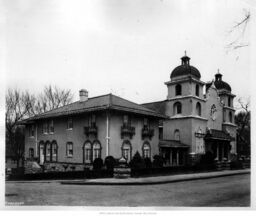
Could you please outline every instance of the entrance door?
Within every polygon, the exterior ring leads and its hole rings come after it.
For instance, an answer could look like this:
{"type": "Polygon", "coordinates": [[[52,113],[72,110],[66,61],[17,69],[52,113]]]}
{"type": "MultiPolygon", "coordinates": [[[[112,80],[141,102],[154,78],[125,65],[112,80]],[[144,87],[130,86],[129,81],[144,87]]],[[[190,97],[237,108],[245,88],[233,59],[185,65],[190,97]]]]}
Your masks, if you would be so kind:
{"type": "Polygon", "coordinates": [[[40,164],[41,166],[44,162],[44,145],[40,145],[40,164]]]}

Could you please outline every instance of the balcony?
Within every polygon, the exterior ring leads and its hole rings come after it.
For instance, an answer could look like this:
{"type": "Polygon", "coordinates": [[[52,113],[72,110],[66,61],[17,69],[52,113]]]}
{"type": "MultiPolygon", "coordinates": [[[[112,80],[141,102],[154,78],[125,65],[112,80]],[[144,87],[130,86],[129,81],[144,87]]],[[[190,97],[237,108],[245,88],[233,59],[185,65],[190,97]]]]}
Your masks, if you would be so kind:
{"type": "Polygon", "coordinates": [[[96,137],[97,135],[97,129],[98,131],[97,126],[93,125],[91,126],[84,127],[84,133],[86,136],[93,135],[96,137]]]}
{"type": "Polygon", "coordinates": [[[142,130],[142,139],[145,139],[147,136],[150,140],[154,135],[154,130],[149,128],[150,127],[144,126],[142,130]]]}
{"type": "Polygon", "coordinates": [[[121,137],[123,140],[124,136],[129,136],[130,138],[131,139],[134,134],[135,136],[135,127],[133,127],[129,125],[125,125],[121,126],[121,137]]]}

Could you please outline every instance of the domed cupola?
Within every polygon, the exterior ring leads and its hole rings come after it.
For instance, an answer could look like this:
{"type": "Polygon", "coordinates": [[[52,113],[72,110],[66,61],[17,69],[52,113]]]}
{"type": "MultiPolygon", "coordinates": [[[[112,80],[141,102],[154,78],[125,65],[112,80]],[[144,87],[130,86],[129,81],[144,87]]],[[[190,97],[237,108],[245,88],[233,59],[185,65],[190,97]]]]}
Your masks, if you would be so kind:
{"type": "Polygon", "coordinates": [[[198,69],[190,65],[190,58],[186,55],[186,51],[185,53],[185,57],[184,55],[181,59],[181,65],[176,67],[172,72],[170,78],[175,78],[180,76],[191,75],[198,79],[202,78],[201,77],[201,75],[198,69]]]}
{"type": "Polygon", "coordinates": [[[219,90],[223,89],[231,92],[231,88],[230,85],[222,80],[222,74],[219,73],[219,69],[217,74],[215,74],[215,79],[214,83],[215,87],[219,90]]]}

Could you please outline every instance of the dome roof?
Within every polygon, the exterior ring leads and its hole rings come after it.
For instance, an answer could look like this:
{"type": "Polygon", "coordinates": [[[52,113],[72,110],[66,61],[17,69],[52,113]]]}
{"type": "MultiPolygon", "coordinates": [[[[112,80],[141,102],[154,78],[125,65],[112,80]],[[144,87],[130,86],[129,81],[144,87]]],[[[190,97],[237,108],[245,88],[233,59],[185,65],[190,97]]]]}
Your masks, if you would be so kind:
{"type": "Polygon", "coordinates": [[[190,65],[189,62],[190,58],[186,55],[181,58],[182,62],[181,60],[181,65],[176,67],[172,72],[170,77],[171,79],[175,77],[187,75],[192,75],[199,79],[201,78],[201,75],[198,69],[190,65]]]}
{"type": "MultiPolygon", "coordinates": [[[[219,73],[219,72],[215,75],[215,79],[214,83],[215,87],[219,90],[223,89],[232,92],[230,91],[232,90],[230,86],[226,81],[225,83],[222,79],[222,74],[219,73]]],[[[206,89],[208,89],[211,85],[211,83],[207,83],[209,84],[206,84],[206,89]]]]}

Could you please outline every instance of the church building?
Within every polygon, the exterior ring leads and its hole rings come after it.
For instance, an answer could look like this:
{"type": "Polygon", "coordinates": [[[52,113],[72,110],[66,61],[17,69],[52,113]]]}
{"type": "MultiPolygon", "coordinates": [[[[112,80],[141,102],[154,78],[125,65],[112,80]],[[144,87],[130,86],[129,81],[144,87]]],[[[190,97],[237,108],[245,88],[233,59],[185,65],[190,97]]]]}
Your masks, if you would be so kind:
{"type": "Polygon", "coordinates": [[[90,98],[86,90],[80,90],[80,100],[73,103],[24,120],[20,123],[26,125],[25,144],[25,160],[36,160],[46,170],[55,171],[82,170],[86,167],[91,167],[93,162],[97,158],[104,159],[110,155],[117,159],[123,157],[129,162],[137,150],[144,158],[148,157],[153,161],[153,156],[159,154],[163,156],[165,161],[165,166],[181,166],[192,164],[207,152],[211,153],[217,161],[229,161],[231,154],[236,154],[236,126],[234,122],[234,113],[233,100],[235,96],[232,92],[229,84],[223,81],[222,76],[219,72],[215,75],[215,80],[210,82],[202,82],[199,70],[190,64],[190,59],[186,54],[181,59],[181,65],[177,66],[171,73],[169,81],[165,82],[168,91],[166,100],[142,104],[138,104],[111,94],[90,98]]]}

